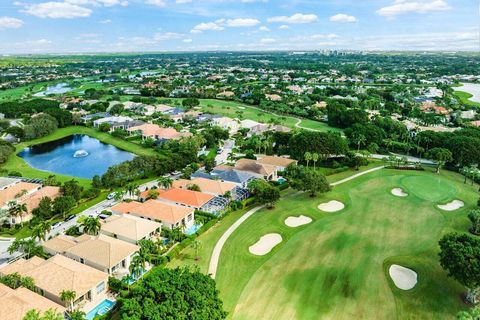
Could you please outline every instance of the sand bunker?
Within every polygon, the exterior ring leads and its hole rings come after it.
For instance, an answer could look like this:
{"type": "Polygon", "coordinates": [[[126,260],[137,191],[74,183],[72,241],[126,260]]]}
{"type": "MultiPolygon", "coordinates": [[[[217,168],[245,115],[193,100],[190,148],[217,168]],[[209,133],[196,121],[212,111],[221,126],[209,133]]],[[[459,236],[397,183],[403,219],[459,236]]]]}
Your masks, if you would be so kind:
{"type": "Polygon", "coordinates": [[[344,209],[345,205],[341,202],[334,200],[331,201],[326,203],[323,203],[321,204],[317,207],[321,210],[327,212],[336,212],[341,210],[344,209]]]}
{"type": "Polygon", "coordinates": [[[312,222],[312,219],[309,217],[302,215],[301,215],[297,217],[293,216],[289,217],[285,220],[285,224],[289,227],[297,227],[308,224],[312,222]]]}
{"type": "Polygon", "coordinates": [[[249,252],[255,255],[257,255],[262,256],[267,254],[277,245],[282,242],[282,238],[280,234],[274,233],[270,234],[267,234],[263,236],[253,245],[249,247],[249,252]]]}
{"type": "Polygon", "coordinates": [[[417,283],[417,273],[410,269],[394,264],[390,266],[389,271],[390,276],[398,289],[405,290],[409,290],[413,288],[417,283]]]}
{"type": "Polygon", "coordinates": [[[392,195],[399,197],[407,197],[408,195],[408,193],[405,193],[402,188],[395,188],[391,190],[392,195]]]}
{"type": "Polygon", "coordinates": [[[449,203],[442,205],[438,205],[438,208],[445,211],[453,211],[463,207],[464,206],[464,202],[459,200],[454,200],[449,203]]]}

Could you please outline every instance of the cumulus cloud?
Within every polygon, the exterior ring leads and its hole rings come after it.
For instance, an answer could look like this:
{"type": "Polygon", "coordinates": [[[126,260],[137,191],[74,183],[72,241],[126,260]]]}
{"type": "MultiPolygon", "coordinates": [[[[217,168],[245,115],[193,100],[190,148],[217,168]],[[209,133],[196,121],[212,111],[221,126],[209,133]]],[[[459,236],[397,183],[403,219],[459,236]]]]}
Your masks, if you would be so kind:
{"type": "Polygon", "coordinates": [[[317,15],[313,14],[305,14],[297,13],[291,16],[279,16],[268,18],[267,22],[276,23],[297,24],[301,24],[312,23],[318,21],[318,19],[317,15]]]}
{"type": "Polygon", "coordinates": [[[22,20],[15,18],[3,16],[4,17],[0,17],[0,31],[6,29],[16,29],[22,27],[24,23],[22,20]]]}
{"type": "Polygon", "coordinates": [[[67,2],[55,2],[47,2],[35,4],[24,4],[24,9],[21,11],[27,14],[42,18],[62,19],[60,18],[69,19],[83,17],[89,17],[93,11],[91,9],[67,2]]]}
{"type": "MultiPolygon", "coordinates": [[[[145,0],[145,2],[147,5],[151,5],[161,7],[165,7],[166,5],[166,4],[165,0],[145,0]]],[[[185,3],[184,2],[180,2],[181,3],[185,3]]],[[[178,4],[179,2],[177,1],[178,4]]]]}
{"type": "Polygon", "coordinates": [[[197,34],[206,31],[221,31],[228,27],[238,28],[239,27],[251,27],[256,26],[261,23],[259,20],[251,18],[237,18],[235,19],[220,19],[213,22],[200,23],[192,28],[191,33],[197,34]]]}
{"type": "Polygon", "coordinates": [[[229,27],[251,27],[260,24],[260,21],[256,19],[248,18],[239,18],[235,19],[230,19],[226,20],[226,25],[229,27]]]}
{"type": "Polygon", "coordinates": [[[226,29],[218,24],[220,23],[214,22],[209,22],[207,23],[201,23],[195,26],[191,31],[191,33],[201,33],[204,31],[220,31],[226,29]]]}
{"type": "Polygon", "coordinates": [[[353,16],[345,14],[341,14],[341,13],[330,17],[330,21],[333,22],[348,23],[352,23],[357,22],[357,18],[353,16]]]}
{"type": "Polygon", "coordinates": [[[398,15],[410,13],[418,13],[422,14],[426,13],[433,12],[445,11],[451,9],[447,2],[443,0],[416,1],[404,0],[395,0],[393,4],[389,6],[384,7],[376,11],[378,15],[386,17],[394,17],[398,15]]]}

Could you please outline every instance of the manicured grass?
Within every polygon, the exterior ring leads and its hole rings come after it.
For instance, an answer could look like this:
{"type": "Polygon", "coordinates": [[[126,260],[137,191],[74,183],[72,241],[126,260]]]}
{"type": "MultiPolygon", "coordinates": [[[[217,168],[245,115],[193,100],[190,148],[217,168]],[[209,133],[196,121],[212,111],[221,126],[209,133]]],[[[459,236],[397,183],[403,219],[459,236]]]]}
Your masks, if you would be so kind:
{"type": "Polygon", "coordinates": [[[480,103],[468,100],[473,97],[473,95],[469,93],[461,91],[454,91],[454,95],[461,101],[461,103],[469,106],[480,107],[480,103]]]}
{"type": "MultiPolygon", "coordinates": [[[[15,171],[21,172],[23,177],[34,178],[45,178],[52,174],[52,173],[36,169],[27,164],[24,160],[17,155],[20,151],[29,146],[56,140],[75,134],[84,134],[95,138],[101,141],[115,146],[126,151],[141,155],[154,155],[155,151],[152,149],[147,149],[130,142],[116,138],[107,133],[100,132],[92,128],[77,126],[73,126],[59,129],[49,136],[21,143],[16,146],[16,152],[12,154],[2,168],[8,172],[15,171]]],[[[75,177],[83,187],[89,187],[91,183],[89,179],[80,178],[75,177]]],[[[59,181],[63,182],[72,179],[73,177],[54,173],[55,175],[59,181]]]]}
{"type": "Polygon", "coordinates": [[[438,262],[438,241],[444,233],[452,230],[466,231],[468,227],[467,213],[476,203],[478,186],[464,185],[460,175],[444,171],[439,176],[428,170],[424,172],[387,170],[385,169],[363,176],[334,188],[332,192],[317,198],[311,198],[305,195],[294,195],[279,202],[275,210],[263,210],[255,214],[237,229],[227,242],[222,252],[216,279],[225,307],[233,319],[447,319],[453,319],[458,311],[465,309],[460,297],[464,290],[461,285],[446,276],[438,262]],[[419,283],[412,291],[401,291],[394,286],[386,271],[392,262],[414,269],[419,274],[419,283]],[[265,256],[253,256],[247,249],[262,236],[273,232],[282,234],[283,242],[265,256]],[[305,214],[315,220],[311,224],[297,228],[287,228],[283,222],[288,216],[305,214]],[[346,203],[346,209],[337,213],[323,213],[317,209],[317,205],[330,200],[338,200],[346,203]],[[467,203],[463,209],[452,212],[443,212],[435,205],[459,198],[467,203]],[[407,198],[395,198],[390,192],[393,187],[400,187],[410,194],[407,198]]]}

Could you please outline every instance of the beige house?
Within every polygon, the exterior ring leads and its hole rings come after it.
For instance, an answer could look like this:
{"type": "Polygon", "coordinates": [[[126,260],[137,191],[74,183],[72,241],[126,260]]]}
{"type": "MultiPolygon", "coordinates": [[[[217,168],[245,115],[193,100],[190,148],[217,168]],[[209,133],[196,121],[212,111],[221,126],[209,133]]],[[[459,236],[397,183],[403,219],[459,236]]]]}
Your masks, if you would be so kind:
{"type": "Polygon", "coordinates": [[[276,167],[272,165],[267,164],[257,163],[257,160],[247,159],[241,159],[236,162],[234,169],[235,170],[247,172],[251,174],[260,179],[263,179],[269,181],[275,181],[278,177],[278,171],[276,167]]]}
{"type": "Polygon", "coordinates": [[[161,229],[161,224],[157,222],[129,215],[122,214],[120,215],[113,215],[106,219],[102,224],[100,232],[105,235],[124,241],[137,245],[140,240],[147,240],[152,238],[155,234],[159,234],[161,229]]]}
{"type": "Polygon", "coordinates": [[[268,165],[275,166],[278,171],[284,171],[289,165],[293,164],[297,164],[298,162],[299,161],[287,158],[274,156],[258,156],[256,162],[262,164],[268,165]]]}
{"type": "Polygon", "coordinates": [[[108,278],[108,274],[73,260],[61,255],[56,255],[47,260],[42,259],[38,257],[33,257],[27,260],[22,258],[0,269],[0,275],[7,275],[13,273],[18,273],[25,277],[27,276],[33,278],[38,293],[48,299],[62,306],[68,306],[69,302],[63,302],[60,297],[62,291],[67,290],[76,292],[76,299],[72,305],[83,310],[86,304],[98,303],[107,297],[108,278]]]}
{"type": "Polygon", "coordinates": [[[152,199],[142,203],[133,201],[134,202],[123,202],[112,207],[111,212],[119,214],[129,214],[146,219],[160,222],[164,226],[171,229],[184,226],[186,228],[190,228],[194,223],[194,209],[158,201],[152,199]]]}
{"type": "Polygon", "coordinates": [[[140,249],[137,245],[101,234],[97,236],[83,235],[76,238],[64,235],[58,236],[44,243],[43,247],[46,253],[53,255],[60,254],[79,262],[111,275],[119,275],[123,276],[129,273],[129,267],[132,259],[136,252],[140,249]]]}
{"type": "Polygon", "coordinates": [[[21,287],[13,289],[0,283],[0,319],[5,320],[22,320],[28,312],[33,309],[43,314],[46,311],[50,309],[55,311],[60,314],[64,314],[66,309],[62,306],[28,289],[21,287]]]}

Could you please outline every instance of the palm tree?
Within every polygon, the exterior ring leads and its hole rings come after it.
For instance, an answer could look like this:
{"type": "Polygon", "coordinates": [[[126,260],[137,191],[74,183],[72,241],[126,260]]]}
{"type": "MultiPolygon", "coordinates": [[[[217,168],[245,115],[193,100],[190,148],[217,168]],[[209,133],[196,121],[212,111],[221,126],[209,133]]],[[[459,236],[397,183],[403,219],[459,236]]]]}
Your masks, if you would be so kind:
{"type": "Polygon", "coordinates": [[[15,217],[15,218],[19,216],[20,214],[20,212],[18,204],[16,201],[13,200],[8,202],[8,216],[11,217],[15,217]]]}
{"type": "Polygon", "coordinates": [[[157,180],[158,182],[159,187],[160,187],[167,190],[172,187],[173,183],[173,180],[171,178],[167,177],[161,177],[157,180]]]}
{"type": "Polygon", "coordinates": [[[192,246],[195,251],[195,260],[197,260],[197,262],[200,258],[198,254],[199,250],[202,246],[202,244],[199,240],[195,240],[192,242],[192,246]]]}
{"type": "Polygon", "coordinates": [[[28,276],[21,278],[21,286],[30,290],[33,291],[35,290],[35,282],[33,278],[28,276]]]}
{"type": "Polygon", "coordinates": [[[26,204],[24,203],[20,203],[22,204],[18,204],[18,208],[19,212],[20,222],[22,222],[22,218],[23,214],[28,212],[28,209],[26,204]]]}
{"type": "Polygon", "coordinates": [[[135,194],[138,189],[139,185],[132,183],[131,183],[126,186],[126,190],[127,192],[131,197],[135,195],[135,194]]]}
{"type": "Polygon", "coordinates": [[[115,201],[120,201],[122,200],[124,195],[124,191],[117,191],[119,192],[115,192],[113,197],[115,201]]]}
{"type": "Polygon", "coordinates": [[[101,225],[99,217],[90,217],[82,216],[79,220],[80,226],[84,227],[83,228],[84,233],[91,235],[98,235],[98,233],[101,227],[101,225]]]}
{"type": "Polygon", "coordinates": [[[64,320],[64,316],[56,311],[57,310],[52,309],[48,309],[43,315],[41,319],[42,320],[64,320]]]}
{"type": "Polygon", "coordinates": [[[39,312],[37,310],[33,309],[30,309],[25,315],[22,320],[41,320],[41,316],[39,312]]]}
{"type": "Polygon", "coordinates": [[[73,311],[73,306],[76,296],[76,292],[72,290],[62,290],[60,293],[60,299],[65,303],[69,303],[70,307],[69,308],[70,311],[73,311]]]}
{"type": "Polygon", "coordinates": [[[51,222],[49,221],[42,221],[41,223],[34,227],[34,228],[32,232],[32,237],[35,238],[39,238],[37,239],[41,242],[46,240],[46,235],[50,232],[51,228],[51,222]]]}
{"type": "Polygon", "coordinates": [[[316,163],[319,159],[319,154],[317,153],[313,153],[312,156],[312,160],[314,164],[314,169],[316,169],[316,163]]]}
{"type": "Polygon", "coordinates": [[[70,311],[69,316],[70,320],[84,320],[86,316],[85,312],[84,312],[80,310],[75,310],[71,312],[70,311]]]}
{"type": "Polygon", "coordinates": [[[365,143],[366,141],[366,137],[364,135],[361,134],[357,135],[354,139],[355,143],[356,141],[357,147],[357,153],[359,153],[361,145],[365,143]]]}
{"type": "Polygon", "coordinates": [[[309,152],[305,152],[304,157],[305,160],[307,164],[307,169],[309,165],[309,163],[312,159],[312,154],[309,152]]]}

